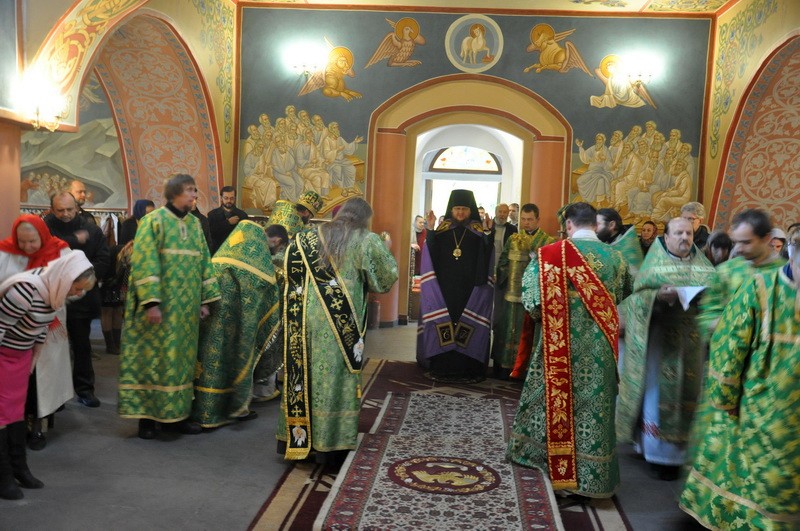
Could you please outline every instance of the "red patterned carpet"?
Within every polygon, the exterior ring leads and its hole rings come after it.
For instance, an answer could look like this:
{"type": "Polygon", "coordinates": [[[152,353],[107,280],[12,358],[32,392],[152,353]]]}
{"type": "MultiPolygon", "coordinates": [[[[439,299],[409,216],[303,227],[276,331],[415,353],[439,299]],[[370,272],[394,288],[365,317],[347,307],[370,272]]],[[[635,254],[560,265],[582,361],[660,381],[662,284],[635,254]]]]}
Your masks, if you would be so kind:
{"type": "MultiPolygon", "coordinates": [[[[503,430],[513,420],[514,406],[521,390],[521,383],[489,379],[477,384],[446,384],[434,382],[424,377],[423,372],[413,363],[370,359],[364,369],[363,377],[365,393],[358,430],[366,435],[362,444],[383,454],[387,451],[401,453],[413,450],[414,439],[419,439],[419,435],[390,441],[387,437],[403,435],[390,433],[399,430],[406,411],[403,407],[388,409],[375,433],[369,434],[383,407],[389,393],[405,396],[409,393],[444,395],[469,399],[489,399],[503,409],[503,430]]],[[[312,528],[337,479],[337,472],[320,465],[299,462],[286,473],[253,520],[250,529],[308,530],[312,528]]],[[[614,500],[594,500],[587,505],[565,498],[558,498],[558,507],[565,530],[622,530],[631,528],[614,500]]],[[[437,431],[429,437],[451,436],[456,429],[461,436],[468,434],[461,424],[441,422],[443,416],[457,420],[470,416],[468,412],[463,415],[441,415],[427,419],[412,419],[407,425],[435,425],[437,431]]],[[[392,473],[398,477],[426,466],[427,462],[398,463],[392,473]]],[[[503,468],[512,466],[502,461],[502,454],[499,447],[490,453],[499,459],[488,466],[494,471],[503,470],[502,478],[514,474],[503,468]]],[[[338,483],[352,482],[354,456],[351,454],[345,466],[351,468],[338,483]]],[[[408,490],[407,506],[415,506],[419,493],[408,490]]],[[[522,467],[513,466],[523,475],[538,474],[522,467]]],[[[485,438],[481,429],[475,428],[474,439],[485,438]]],[[[441,440],[429,439],[428,445],[441,444],[441,440]]],[[[497,445],[497,435],[488,438],[497,445]]],[[[335,502],[332,497],[327,503],[332,506],[335,502]]],[[[486,475],[484,483],[492,483],[486,475]]],[[[466,462],[460,466],[471,466],[466,462]]],[[[433,456],[440,455],[429,451],[433,456]]]]}

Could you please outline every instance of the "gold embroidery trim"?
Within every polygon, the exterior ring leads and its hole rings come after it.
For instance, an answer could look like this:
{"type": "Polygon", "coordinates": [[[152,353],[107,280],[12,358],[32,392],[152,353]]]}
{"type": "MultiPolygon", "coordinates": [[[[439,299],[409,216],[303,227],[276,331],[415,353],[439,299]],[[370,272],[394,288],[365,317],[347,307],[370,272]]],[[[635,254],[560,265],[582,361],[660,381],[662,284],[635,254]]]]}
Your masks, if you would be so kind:
{"type": "Polygon", "coordinates": [[[164,386],[148,384],[119,384],[119,390],[150,390],[166,392],[172,392],[193,389],[193,382],[181,385],[173,386],[164,386]]]}
{"type": "Polygon", "coordinates": [[[210,261],[217,264],[226,264],[234,266],[249,272],[258,277],[272,284],[276,284],[276,279],[274,275],[268,275],[254,267],[239,260],[228,257],[215,257],[210,261]]]}
{"type": "Polygon", "coordinates": [[[198,251],[182,249],[172,249],[166,248],[168,249],[161,249],[159,252],[162,254],[174,255],[195,256],[201,256],[201,253],[198,251]]]}

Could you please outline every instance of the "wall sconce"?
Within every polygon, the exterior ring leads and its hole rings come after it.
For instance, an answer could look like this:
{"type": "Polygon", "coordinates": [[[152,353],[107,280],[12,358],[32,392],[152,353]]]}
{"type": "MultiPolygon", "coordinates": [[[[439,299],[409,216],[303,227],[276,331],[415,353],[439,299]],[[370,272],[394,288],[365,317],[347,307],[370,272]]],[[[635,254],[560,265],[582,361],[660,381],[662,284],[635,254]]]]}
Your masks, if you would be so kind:
{"type": "Polygon", "coordinates": [[[19,104],[25,115],[27,115],[35,131],[44,128],[51,132],[55,131],[69,114],[68,100],[50,80],[41,67],[33,67],[25,72],[19,86],[19,92],[17,97],[19,104]]]}
{"type": "Polygon", "coordinates": [[[320,66],[317,64],[292,64],[292,70],[299,75],[303,75],[307,78],[313,73],[319,70],[320,66]]]}
{"type": "Polygon", "coordinates": [[[54,132],[60,126],[61,122],[66,116],[67,113],[65,107],[56,114],[46,112],[38,104],[34,111],[31,121],[34,130],[38,130],[43,127],[49,131],[54,132]]]}
{"type": "Polygon", "coordinates": [[[322,43],[306,42],[295,42],[287,45],[282,51],[284,65],[294,73],[299,76],[304,76],[306,79],[316,72],[320,71],[327,62],[328,50],[322,43]]]}
{"type": "Polygon", "coordinates": [[[622,59],[623,70],[627,76],[630,83],[637,86],[645,85],[649,84],[652,80],[660,75],[662,68],[662,57],[651,53],[641,52],[624,55],[622,59]]]}

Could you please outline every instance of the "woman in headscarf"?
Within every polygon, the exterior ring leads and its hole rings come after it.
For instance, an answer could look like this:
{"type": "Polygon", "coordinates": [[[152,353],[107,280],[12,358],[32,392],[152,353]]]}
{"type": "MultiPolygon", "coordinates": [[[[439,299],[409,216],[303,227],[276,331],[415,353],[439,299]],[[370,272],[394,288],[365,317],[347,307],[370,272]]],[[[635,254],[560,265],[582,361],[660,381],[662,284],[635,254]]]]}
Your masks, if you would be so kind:
{"type": "MultiPolygon", "coordinates": [[[[45,345],[41,362],[30,378],[26,408],[26,417],[30,420],[28,441],[29,447],[34,450],[42,450],[47,442],[42,427],[42,418],[50,417],[49,427],[53,425],[52,414],[73,396],[68,338],[64,325],[66,321],[66,310],[60,309],[50,329],[45,345]]],[[[10,238],[0,241],[0,282],[17,273],[43,266],[65,254],[70,252],[68,244],[62,240],[53,236],[42,219],[35,215],[25,214],[14,221],[10,238]]]]}
{"type": "Polygon", "coordinates": [[[52,262],[46,267],[39,267],[12,275],[0,284],[0,499],[21,499],[23,494],[19,487],[28,488],[43,488],[43,483],[32,475],[26,460],[24,413],[29,374],[35,367],[40,356],[48,334],[48,330],[58,310],[62,309],[68,300],[77,300],[95,285],[94,268],[82,251],[75,250],[52,262]]]}
{"type": "Polygon", "coordinates": [[[129,217],[120,224],[118,242],[120,248],[134,239],[138,226],[138,222],[148,213],[155,209],[155,205],[153,201],[145,199],[139,199],[134,204],[132,216],[129,217]]]}

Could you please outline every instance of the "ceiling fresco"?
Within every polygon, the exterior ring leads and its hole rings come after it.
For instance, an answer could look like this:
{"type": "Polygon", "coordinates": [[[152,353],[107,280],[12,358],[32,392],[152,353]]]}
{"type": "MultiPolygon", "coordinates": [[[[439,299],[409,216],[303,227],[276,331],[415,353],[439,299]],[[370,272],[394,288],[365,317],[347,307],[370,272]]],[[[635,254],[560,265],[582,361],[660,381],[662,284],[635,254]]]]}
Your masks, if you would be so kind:
{"type": "MultiPolygon", "coordinates": [[[[591,13],[702,13],[709,14],[714,13],[727,4],[733,5],[741,0],[506,0],[502,5],[502,10],[525,10],[591,13]]],[[[362,6],[396,6],[454,8],[487,9],[486,0],[443,0],[435,3],[425,0],[248,0],[238,2],[245,5],[275,3],[312,5],[316,4],[362,6]]]]}

